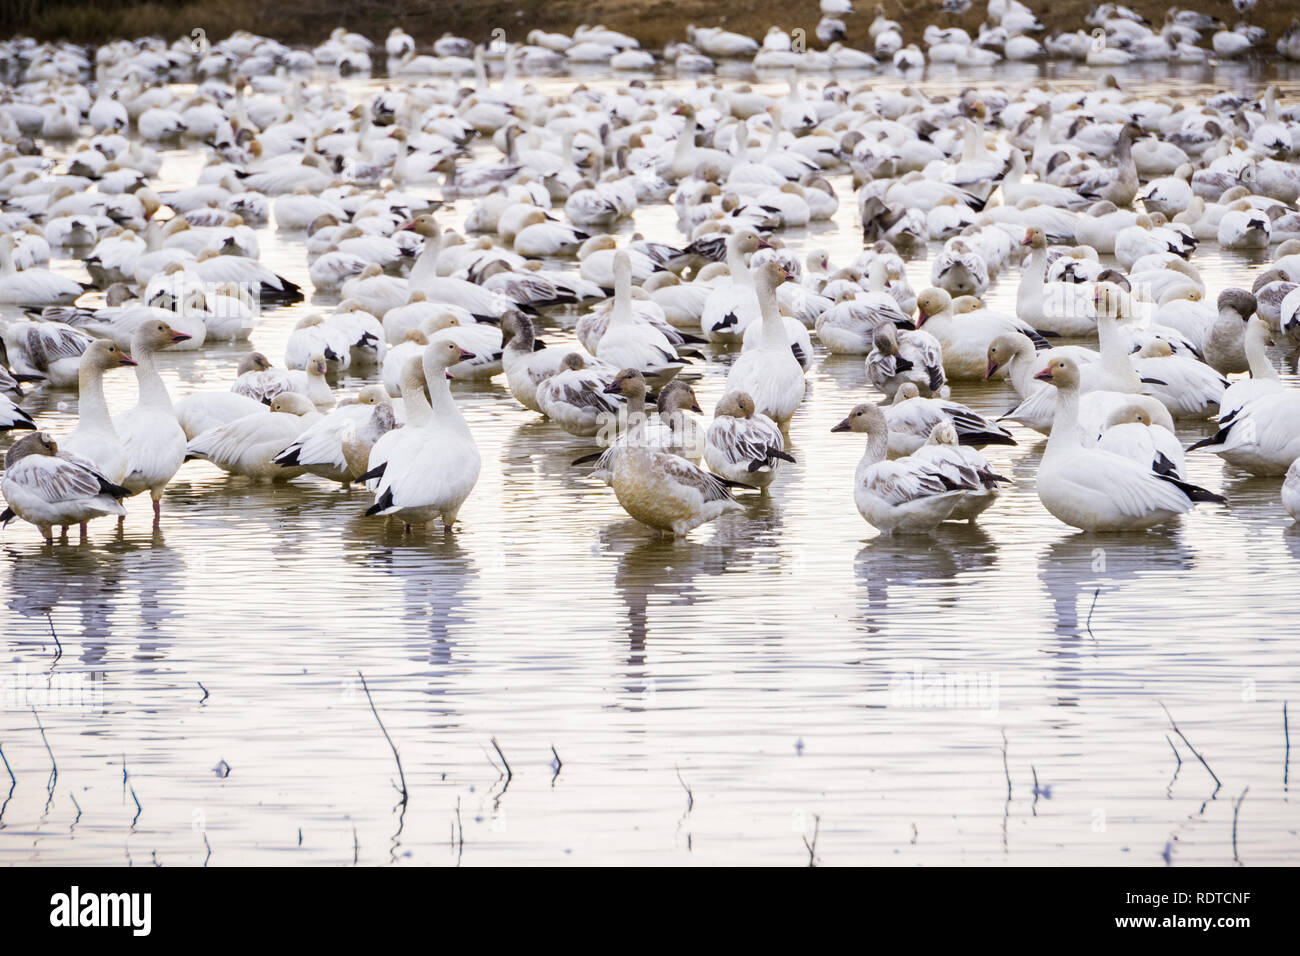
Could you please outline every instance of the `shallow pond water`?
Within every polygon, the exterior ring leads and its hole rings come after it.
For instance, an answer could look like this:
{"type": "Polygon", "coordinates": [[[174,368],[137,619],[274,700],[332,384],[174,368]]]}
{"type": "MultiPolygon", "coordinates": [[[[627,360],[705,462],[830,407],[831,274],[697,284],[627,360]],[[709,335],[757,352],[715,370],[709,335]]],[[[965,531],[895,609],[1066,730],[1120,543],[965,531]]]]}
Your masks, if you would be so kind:
{"type": "MultiPolygon", "coordinates": [[[[1190,456],[1191,479],[1228,496],[1158,533],[1112,537],[1075,533],[1042,510],[1032,484],[1043,446],[1034,433],[1017,428],[1018,447],[987,450],[997,470],[1016,481],[975,528],[953,525],[924,540],[881,538],[856,515],[850,489],[861,442],[829,428],[869,392],[861,359],[818,355],[790,434],[795,457],[766,498],[672,543],[629,520],[608,490],[568,464],[590,447],[520,408],[501,384],[453,387],[482,451],[483,473],[452,537],[432,529],[410,535],[363,515],[370,498],[308,478],[280,487],[255,486],[193,461],[169,488],[159,529],[138,499],[122,532],[100,521],[86,541],[44,546],[33,527],[16,523],[0,538],[0,745],[17,785],[0,776],[0,860],[7,863],[198,864],[808,863],[807,838],[821,864],[1233,864],[1279,864],[1300,861],[1300,825],[1287,758],[1283,703],[1300,701],[1295,602],[1300,536],[1278,501],[1279,481],[1243,478],[1211,456],[1190,456]],[[395,763],[357,675],[360,671],[399,753],[410,800],[400,805],[395,763]]],[[[240,355],[253,346],[279,363],[293,322],[331,299],[266,313],[249,343],[164,357],[171,393],[226,386],[240,355]]],[[[1300,91],[1300,72],[1279,66],[1119,72],[1122,83],[1184,97],[1280,78],[1287,101],[1300,91]]],[[[951,92],[969,83],[1093,85],[1097,71],[1056,66],[927,75],[922,89],[951,92]]],[[[800,252],[823,246],[841,264],[861,249],[853,191],[843,175],[836,221],[781,237],[800,252]]],[[[1211,287],[1248,286],[1261,261],[1203,246],[1193,259],[1211,287]]],[[[262,262],[310,288],[301,239],[261,229],[262,262]]],[[[75,395],[39,391],[24,403],[56,435],[75,421],[75,395]]],[[[956,386],[953,397],[993,414],[1011,405],[1008,385],[956,386]]],[[[634,227],[654,239],[680,240],[670,206],[640,209],[634,227]]],[[[203,155],[168,152],[159,188],[192,183],[203,155]]],[[[695,385],[704,409],[719,399],[729,356],[717,352],[695,385]]],[[[114,409],[134,402],[133,377],[117,371],[107,381],[114,409]]],[[[1019,270],[1007,269],[989,294],[993,305],[1013,304],[1019,270]]],[[[560,342],[577,313],[548,316],[546,338],[560,342]]],[[[927,285],[930,261],[908,263],[914,286],[927,285]]],[[[352,78],[346,84],[358,96],[382,81],[352,78]]],[[[458,226],[471,204],[462,200],[445,219],[458,226]]],[[[1289,381],[1296,382],[1294,357],[1278,355],[1289,381]]],[[[1186,441],[1209,431],[1180,426],[1186,441]]]]}

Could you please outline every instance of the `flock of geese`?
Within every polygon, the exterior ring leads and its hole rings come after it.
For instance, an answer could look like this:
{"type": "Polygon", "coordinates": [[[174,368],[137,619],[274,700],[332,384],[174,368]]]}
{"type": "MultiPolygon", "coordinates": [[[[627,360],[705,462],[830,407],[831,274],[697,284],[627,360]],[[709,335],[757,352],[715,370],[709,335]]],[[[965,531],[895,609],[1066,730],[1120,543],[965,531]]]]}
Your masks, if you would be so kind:
{"type": "MultiPolygon", "coordinates": [[[[800,82],[796,72],[1073,56],[1095,65],[1235,56],[1264,42],[1257,30],[1174,9],[1157,30],[1126,8],[1106,3],[1089,15],[1090,32],[1033,39],[1043,25],[1017,0],[991,0],[980,36],[928,27],[924,53],[878,11],[865,51],[843,45],[850,0],[823,0],[818,52],[775,26],[762,41],[694,26],[660,58],[696,78],[680,84],[571,82],[563,96],[544,93],[520,74],[593,63],[615,70],[649,70],[659,62],[633,39],[602,27],[483,45],[446,35],[426,55],[399,29],[384,43],[389,83],[358,101],[314,72],[370,70],[371,41],[339,29],[311,52],[243,33],[209,46],[142,40],[85,48],[17,39],[1,44],[10,74],[0,86],[0,429],[12,432],[0,484],[7,510],[50,539],[100,517],[126,517],[125,500],[148,493],[158,521],[167,487],[188,459],[205,459],[232,475],[279,482],[306,474],[373,493],[367,514],[450,530],[480,476],[481,454],[448,380],[507,388],[523,414],[539,414],[600,449],[573,462],[607,485],[630,516],[662,533],[684,535],[780,481],[810,368],[827,354],[860,356],[871,388],[833,430],[857,434],[865,449],[851,482],[858,512],[882,533],[927,533],[946,521],[976,521],[1009,483],[979,450],[1048,435],[1035,486],[1046,511],[1085,531],[1147,530],[1222,496],[1187,481],[1186,453],[1208,452],[1253,475],[1283,477],[1281,503],[1300,521],[1300,393],[1282,381],[1269,349],[1300,346],[1300,107],[1232,90],[1196,102],[1130,93],[1106,75],[1089,91],[972,86],[947,97],[853,73],[800,82]],[[175,397],[160,372],[172,352],[247,340],[258,323],[307,298],[339,304],[297,320],[280,364],[249,350],[227,382],[175,397]],[[852,262],[790,252],[782,233],[832,218],[841,204],[831,177],[851,178],[864,241],[852,262]],[[257,230],[270,223],[303,246],[313,290],[305,290],[260,262],[257,230]],[[1205,242],[1255,257],[1251,287],[1208,288],[1194,262],[1205,242]],[[77,392],[77,427],[53,436],[21,408],[27,387],[77,392]],[[1019,403],[995,421],[953,398],[965,383],[1005,379],[1019,403]],[[207,152],[196,182],[174,190],[157,184],[165,150],[181,146],[207,152]],[[707,74],[722,60],[788,71],[784,92],[707,74]],[[629,229],[639,205],[671,204],[680,234],[648,238],[629,229]],[[128,366],[139,384],[134,407],[110,409],[103,376],[128,366]],[[691,383],[726,368],[724,394],[707,422],[691,383]],[[984,298],[1004,270],[1018,286],[1014,312],[991,309],[984,298]],[[1216,433],[1184,449],[1175,425],[1211,419],[1216,433]],[[933,249],[928,287],[912,288],[904,263],[933,249]],[[87,282],[47,268],[53,254],[80,259],[87,282]],[[444,226],[447,200],[470,204],[462,234],[444,226]],[[345,369],[372,382],[341,396],[329,380],[345,369]],[[554,317],[577,310],[572,338],[554,317]]],[[[1300,30],[1276,40],[1279,54],[1300,57],[1300,30]]]]}

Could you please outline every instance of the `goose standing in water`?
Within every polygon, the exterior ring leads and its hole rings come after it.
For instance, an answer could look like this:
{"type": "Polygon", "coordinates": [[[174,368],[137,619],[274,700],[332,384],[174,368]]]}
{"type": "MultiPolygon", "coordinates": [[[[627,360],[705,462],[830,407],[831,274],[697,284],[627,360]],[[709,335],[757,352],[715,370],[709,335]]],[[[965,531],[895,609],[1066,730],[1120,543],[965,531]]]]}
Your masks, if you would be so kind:
{"type": "Polygon", "coordinates": [[[852,409],[847,417],[830,430],[834,432],[852,432],[867,435],[866,447],[855,471],[854,500],[859,512],[867,522],[886,535],[931,532],[950,516],[969,492],[983,491],[982,486],[974,477],[964,476],[955,482],[933,463],[911,456],[888,460],[889,428],[885,413],[873,404],[860,404],[852,409]]]}
{"type": "Polygon", "coordinates": [[[55,441],[46,432],[36,431],[19,439],[6,452],[0,488],[7,506],[0,516],[0,528],[17,516],[36,526],[47,542],[53,542],[53,526],[81,525],[84,533],[86,523],[97,517],[112,515],[123,517],[127,514],[120,501],[130,493],[82,463],[62,456],[55,441]]]}
{"type": "Polygon", "coordinates": [[[82,355],[79,379],[78,426],[59,441],[62,452],[88,460],[93,469],[114,484],[121,485],[128,471],[128,456],[126,447],[114,428],[105,397],[103,382],[104,371],[119,367],[137,365],[134,360],[110,340],[96,340],[82,355]]]}
{"type": "Polygon", "coordinates": [[[173,409],[169,393],[156,366],[156,353],[189,338],[161,320],[142,323],[133,336],[132,355],[136,362],[136,372],[139,394],[136,406],[116,417],[112,422],[128,452],[128,471],[123,483],[132,496],[148,490],[152,499],[155,522],[160,521],[160,502],[165,489],[185,459],[188,441],[173,409]]]}
{"type": "Polygon", "coordinates": [[[961,446],[956,428],[946,422],[938,425],[932,430],[925,444],[912,455],[914,459],[930,463],[950,483],[968,488],[956,506],[948,515],[949,520],[966,520],[972,523],[994,503],[999,493],[999,483],[1007,483],[1011,480],[993,472],[984,456],[973,448],[961,446]]]}
{"type": "Polygon", "coordinates": [[[777,305],[776,290],[785,277],[784,269],[775,262],[764,262],[753,268],[753,279],[763,325],[763,336],[759,347],[742,352],[733,364],[727,378],[726,390],[730,392],[741,391],[748,393],[754,400],[756,410],[770,417],[780,425],[786,425],[802,401],[805,390],[804,371],[791,350],[783,320],[777,305]]]}
{"type": "Polygon", "coordinates": [[[706,432],[704,458],[710,469],[725,479],[765,491],[775,478],[781,461],[794,463],[795,459],[785,451],[784,437],[778,424],[767,416],[756,411],[753,399],[744,391],[727,393],[717,405],[714,419],[706,432]]]}
{"type": "MultiPolygon", "coordinates": [[[[609,482],[620,504],[631,517],[663,533],[684,536],[695,528],[728,512],[740,510],[741,506],[731,495],[725,482],[682,457],[647,445],[643,439],[644,415],[631,421],[627,439],[611,448],[602,456],[600,470],[606,470],[609,482]]],[[[620,373],[626,382],[639,372],[631,368],[620,373]]]]}
{"type": "MultiPolygon", "coordinates": [[[[401,439],[391,446],[384,461],[361,477],[367,480],[377,479],[374,504],[365,514],[395,516],[404,522],[407,530],[441,517],[444,531],[450,533],[461,508],[477,482],[481,461],[476,442],[448,387],[449,368],[474,357],[451,341],[438,341],[427,347],[420,363],[429,395],[428,412],[417,421],[412,404],[409,422],[394,434],[401,439]]],[[[405,379],[402,386],[408,402],[418,387],[407,388],[405,379]]]]}
{"type": "Polygon", "coordinates": [[[1071,357],[1054,358],[1036,377],[1057,387],[1056,416],[1037,476],[1037,493],[1046,510],[1065,524],[1090,532],[1145,530],[1191,510],[1195,502],[1227,503],[1223,497],[1101,447],[1084,447],[1079,432],[1079,367],[1071,357]]]}

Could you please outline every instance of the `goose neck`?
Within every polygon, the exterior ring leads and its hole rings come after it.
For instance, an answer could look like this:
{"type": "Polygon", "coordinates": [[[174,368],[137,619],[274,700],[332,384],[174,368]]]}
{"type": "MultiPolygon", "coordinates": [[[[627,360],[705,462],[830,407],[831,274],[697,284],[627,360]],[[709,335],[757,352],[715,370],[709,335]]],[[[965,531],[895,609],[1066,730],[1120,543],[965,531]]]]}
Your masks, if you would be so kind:
{"type": "Polygon", "coordinates": [[[159,409],[172,410],[169,393],[156,365],[156,354],[152,348],[135,349],[136,373],[139,392],[139,404],[159,409]]]}

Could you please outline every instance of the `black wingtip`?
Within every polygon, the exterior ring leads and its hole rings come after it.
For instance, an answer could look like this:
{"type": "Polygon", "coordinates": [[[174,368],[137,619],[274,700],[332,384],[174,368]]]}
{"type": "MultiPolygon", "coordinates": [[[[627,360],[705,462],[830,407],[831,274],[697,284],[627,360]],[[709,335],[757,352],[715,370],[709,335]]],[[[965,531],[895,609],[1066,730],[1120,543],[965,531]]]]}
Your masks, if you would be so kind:
{"type": "Polygon", "coordinates": [[[362,482],[380,478],[382,477],[385,471],[387,462],[383,462],[353,480],[357,482],[362,482]]]}

